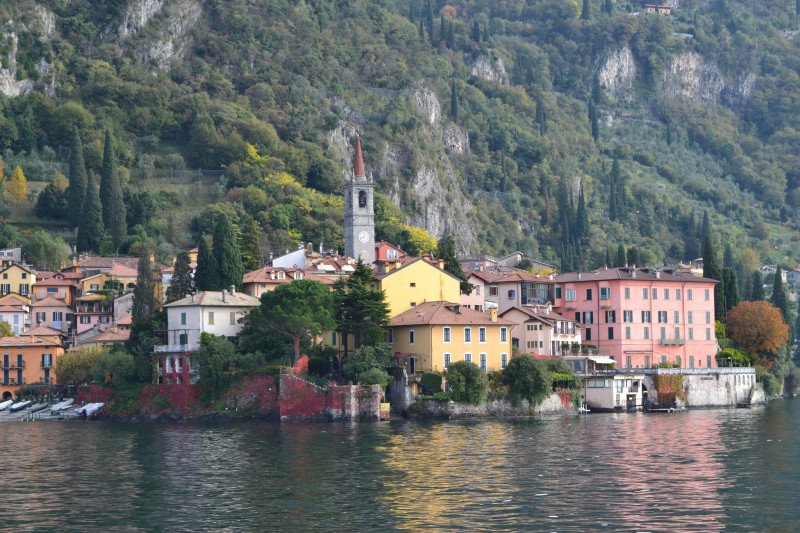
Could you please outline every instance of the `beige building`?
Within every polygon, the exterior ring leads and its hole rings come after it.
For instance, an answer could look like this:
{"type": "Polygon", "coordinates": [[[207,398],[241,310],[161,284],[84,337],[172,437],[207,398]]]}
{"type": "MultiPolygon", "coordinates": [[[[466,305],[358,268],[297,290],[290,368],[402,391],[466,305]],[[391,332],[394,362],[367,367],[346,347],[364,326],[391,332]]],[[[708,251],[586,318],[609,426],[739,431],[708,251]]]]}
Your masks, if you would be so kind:
{"type": "Polygon", "coordinates": [[[553,311],[550,304],[545,305],[512,307],[499,316],[514,323],[512,330],[512,343],[515,349],[520,353],[553,356],[561,356],[577,351],[581,343],[580,327],[576,322],[553,311]]]}
{"type": "Polygon", "coordinates": [[[34,301],[31,305],[32,325],[37,326],[44,326],[58,331],[64,334],[69,334],[73,327],[74,317],[72,309],[66,304],[65,300],[60,299],[53,296],[47,296],[43,299],[34,301]]]}

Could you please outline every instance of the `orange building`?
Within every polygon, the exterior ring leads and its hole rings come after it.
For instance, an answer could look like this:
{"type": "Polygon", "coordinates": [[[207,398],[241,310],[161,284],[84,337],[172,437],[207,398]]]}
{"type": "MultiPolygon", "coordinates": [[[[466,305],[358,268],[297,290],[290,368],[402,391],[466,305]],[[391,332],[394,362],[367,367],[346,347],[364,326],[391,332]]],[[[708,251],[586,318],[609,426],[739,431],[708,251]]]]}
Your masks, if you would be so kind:
{"type": "Polygon", "coordinates": [[[0,337],[0,362],[2,373],[0,377],[0,394],[3,400],[12,399],[23,386],[36,383],[47,384],[56,384],[55,367],[57,360],[65,353],[62,345],[52,337],[45,338],[28,335],[22,335],[15,337],[0,337]]]}

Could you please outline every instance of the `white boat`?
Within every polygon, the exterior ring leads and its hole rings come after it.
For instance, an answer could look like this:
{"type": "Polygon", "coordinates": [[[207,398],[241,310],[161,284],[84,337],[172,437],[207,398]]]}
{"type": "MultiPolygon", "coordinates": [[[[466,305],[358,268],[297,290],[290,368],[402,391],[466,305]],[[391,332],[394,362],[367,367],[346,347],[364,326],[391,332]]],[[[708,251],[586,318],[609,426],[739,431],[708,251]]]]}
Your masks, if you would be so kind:
{"type": "Polygon", "coordinates": [[[14,403],[13,400],[7,400],[0,403],[0,411],[3,411],[7,409],[14,403]]]}
{"type": "Polygon", "coordinates": [[[30,409],[30,413],[34,413],[42,410],[48,407],[48,404],[42,403],[38,403],[33,405],[30,409]]]}
{"type": "Polygon", "coordinates": [[[13,414],[13,412],[17,412],[23,410],[32,405],[32,401],[24,401],[16,403],[15,403],[11,405],[10,410],[13,414]]]}
{"type": "Polygon", "coordinates": [[[102,409],[105,404],[101,402],[96,403],[90,403],[82,407],[78,407],[75,411],[81,416],[88,418],[94,415],[102,409]]]}
{"type": "Polygon", "coordinates": [[[74,402],[74,399],[70,399],[63,401],[53,405],[51,408],[52,413],[53,412],[59,412],[64,410],[71,406],[74,402]]]}

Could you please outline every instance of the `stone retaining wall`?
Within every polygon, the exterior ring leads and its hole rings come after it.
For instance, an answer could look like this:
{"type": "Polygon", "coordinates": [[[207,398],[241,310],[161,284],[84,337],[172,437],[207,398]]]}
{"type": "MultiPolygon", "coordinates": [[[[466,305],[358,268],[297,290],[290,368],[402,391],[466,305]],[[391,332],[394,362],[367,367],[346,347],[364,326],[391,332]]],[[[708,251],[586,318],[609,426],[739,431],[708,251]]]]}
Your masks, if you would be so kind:
{"type": "Polygon", "coordinates": [[[542,415],[554,415],[575,414],[576,412],[569,401],[565,402],[561,395],[554,393],[547,398],[543,403],[532,409],[526,400],[519,406],[515,406],[506,400],[495,400],[476,406],[469,404],[456,403],[451,401],[423,400],[415,402],[408,410],[408,418],[413,419],[442,419],[446,420],[461,419],[512,418],[532,417],[542,415]]]}

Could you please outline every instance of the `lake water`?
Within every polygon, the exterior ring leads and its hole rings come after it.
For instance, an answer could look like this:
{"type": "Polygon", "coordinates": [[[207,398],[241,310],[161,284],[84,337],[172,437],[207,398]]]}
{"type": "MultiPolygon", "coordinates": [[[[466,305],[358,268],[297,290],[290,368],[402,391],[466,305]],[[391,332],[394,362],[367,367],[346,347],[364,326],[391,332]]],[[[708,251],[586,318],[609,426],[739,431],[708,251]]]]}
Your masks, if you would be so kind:
{"type": "Polygon", "coordinates": [[[764,408],[696,411],[670,415],[606,414],[523,421],[333,424],[142,425],[99,422],[33,422],[0,424],[0,530],[55,529],[197,530],[214,529],[277,531],[417,530],[422,529],[582,531],[591,530],[791,530],[800,527],[800,401],[774,401],[764,408]]]}

